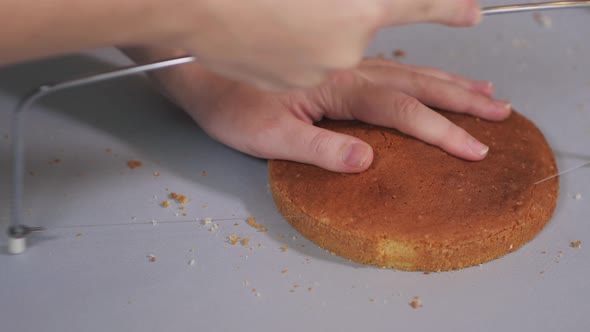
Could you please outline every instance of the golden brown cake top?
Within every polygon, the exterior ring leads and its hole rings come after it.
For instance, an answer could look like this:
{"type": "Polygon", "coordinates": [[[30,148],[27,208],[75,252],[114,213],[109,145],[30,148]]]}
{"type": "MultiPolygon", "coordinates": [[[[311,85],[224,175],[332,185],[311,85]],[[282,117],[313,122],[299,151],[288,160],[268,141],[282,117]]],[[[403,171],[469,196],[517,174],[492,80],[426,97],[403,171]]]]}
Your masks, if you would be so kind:
{"type": "Polygon", "coordinates": [[[489,155],[482,161],[472,162],[456,158],[439,149],[393,130],[352,121],[324,121],[319,126],[361,138],[373,147],[375,155],[373,165],[361,174],[344,174],[327,171],[314,166],[284,161],[273,161],[270,165],[270,175],[282,192],[288,193],[288,198],[306,214],[315,219],[347,232],[356,232],[361,236],[413,242],[427,240],[441,245],[474,240],[473,233],[479,239],[514,227],[514,220],[526,220],[522,214],[529,214],[533,190],[547,190],[548,194],[555,192],[557,178],[535,186],[535,182],[557,172],[551,150],[540,131],[527,119],[515,112],[504,122],[490,122],[464,115],[442,112],[442,114],[490,147],[489,155]]]}

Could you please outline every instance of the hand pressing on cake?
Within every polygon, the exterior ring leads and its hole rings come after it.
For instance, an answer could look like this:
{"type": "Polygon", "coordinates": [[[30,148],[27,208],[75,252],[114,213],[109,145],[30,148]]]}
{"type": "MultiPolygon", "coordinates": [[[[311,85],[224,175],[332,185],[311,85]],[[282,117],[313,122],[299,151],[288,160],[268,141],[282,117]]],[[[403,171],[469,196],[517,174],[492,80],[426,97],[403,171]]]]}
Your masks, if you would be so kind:
{"type": "MultiPolygon", "coordinates": [[[[468,114],[495,121],[505,119],[510,113],[510,103],[492,99],[493,87],[489,82],[471,80],[431,68],[411,66],[381,59],[365,59],[354,69],[336,73],[316,88],[275,93],[263,92],[251,86],[226,79],[207,71],[197,64],[190,64],[154,73],[153,77],[165,95],[182,108],[212,137],[229,146],[245,153],[262,158],[291,160],[315,165],[336,172],[359,172],[368,168],[373,160],[373,150],[368,144],[357,138],[316,127],[313,123],[325,117],[338,120],[359,120],[367,123],[394,128],[440,148],[458,157],[470,160],[481,160],[487,155],[488,147],[478,141],[468,133],[427,106],[468,114]]],[[[152,51],[147,58],[172,55],[152,51]]]]}

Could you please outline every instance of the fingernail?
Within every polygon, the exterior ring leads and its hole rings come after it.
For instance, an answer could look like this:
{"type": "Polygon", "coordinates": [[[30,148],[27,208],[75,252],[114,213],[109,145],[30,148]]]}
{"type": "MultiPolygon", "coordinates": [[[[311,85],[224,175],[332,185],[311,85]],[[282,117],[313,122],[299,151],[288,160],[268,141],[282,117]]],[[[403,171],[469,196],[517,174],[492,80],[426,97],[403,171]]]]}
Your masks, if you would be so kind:
{"type": "Polygon", "coordinates": [[[475,90],[485,94],[489,96],[493,95],[494,91],[494,86],[492,82],[490,81],[477,81],[479,82],[475,82],[473,86],[475,90]]]}
{"type": "Polygon", "coordinates": [[[470,150],[475,154],[481,156],[485,155],[489,151],[489,147],[480,142],[474,138],[470,136],[467,141],[467,144],[470,150]]]}
{"type": "Polygon", "coordinates": [[[494,101],[494,105],[499,108],[501,108],[505,110],[511,110],[512,108],[511,103],[504,101],[496,101],[498,100],[494,101]]]}
{"type": "Polygon", "coordinates": [[[365,162],[369,156],[370,150],[367,144],[361,143],[353,143],[347,147],[344,151],[342,155],[342,160],[345,165],[355,167],[362,167],[365,162]]]}
{"type": "Polygon", "coordinates": [[[481,13],[480,9],[478,5],[474,5],[468,12],[468,18],[467,16],[468,22],[469,24],[473,24],[474,25],[479,23],[481,19],[481,13]]]}

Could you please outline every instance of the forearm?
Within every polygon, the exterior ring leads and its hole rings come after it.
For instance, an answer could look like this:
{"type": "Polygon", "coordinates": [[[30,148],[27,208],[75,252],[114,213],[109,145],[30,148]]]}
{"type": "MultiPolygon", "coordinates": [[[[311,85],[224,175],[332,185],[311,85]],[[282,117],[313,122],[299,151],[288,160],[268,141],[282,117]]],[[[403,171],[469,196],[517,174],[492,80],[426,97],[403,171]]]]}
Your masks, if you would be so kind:
{"type": "Polygon", "coordinates": [[[27,1],[15,0],[0,0],[1,9],[0,14],[0,65],[105,46],[153,44],[172,39],[181,29],[180,22],[173,17],[174,11],[180,11],[168,2],[156,0],[112,0],[90,1],[62,0],[27,1]]]}

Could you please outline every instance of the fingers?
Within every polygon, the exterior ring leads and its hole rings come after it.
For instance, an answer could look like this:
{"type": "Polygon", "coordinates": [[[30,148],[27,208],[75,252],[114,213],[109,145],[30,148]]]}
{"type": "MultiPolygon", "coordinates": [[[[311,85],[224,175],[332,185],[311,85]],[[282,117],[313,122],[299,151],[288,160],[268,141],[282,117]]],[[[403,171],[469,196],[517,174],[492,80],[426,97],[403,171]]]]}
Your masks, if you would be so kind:
{"type": "Polygon", "coordinates": [[[268,138],[264,146],[264,157],[271,159],[285,159],[315,165],[331,171],[349,173],[361,172],[369,167],[373,159],[373,150],[368,144],[355,137],[334,132],[298,120],[291,116],[280,126],[281,130],[275,131],[272,136],[268,138]]]}
{"type": "Polygon", "coordinates": [[[492,97],[495,91],[493,84],[489,81],[476,81],[472,80],[434,68],[410,65],[401,63],[385,59],[371,58],[363,61],[370,66],[377,66],[383,68],[393,68],[401,70],[407,70],[427,75],[443,80],[445,80],[464,88],[470,90],[480,93],[489,97],[492,97]]]}
{"type": "Polygon", "coordinates": [[[387,88],[381,88],[377,89],[373,87],[358,92],[348,98],[347,105],[356,119],[373,124],[397,129],[404,133],[430,144],[434,145],[458,157],[469,160],[480,160],[486,157],[489,148],[477,140],[464,130],[451,122],[440,114],[431,110],[410,96],[387,88]]]}
{"type": "Polygon", "coordinates": [[[451,111],[470,114],[490,120],[502,120],[509,116],[511,109],[511,105],[505,101],[494,100],[482,94],[471,89],[467,89],[454,82],[452,76],[447,79],[441,79],[434,76],[400,68],[385,70],[381,67],[370,67],[362,69],[370,81],[379,86],[386,86],[400,91],[413,97],[430,106],[451,111]]]}
{"type": "Polygon", "coordinates": [[[468,26],[476,24],[480,21],[481,16],[479,7],[476,0],[388,0],[386,6],[386,12],[385,25],[398,25],[424,22],[439,23],[452,26],[468,26]]]}

